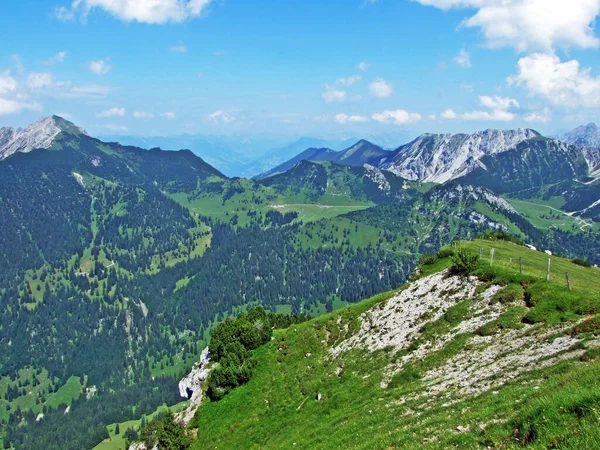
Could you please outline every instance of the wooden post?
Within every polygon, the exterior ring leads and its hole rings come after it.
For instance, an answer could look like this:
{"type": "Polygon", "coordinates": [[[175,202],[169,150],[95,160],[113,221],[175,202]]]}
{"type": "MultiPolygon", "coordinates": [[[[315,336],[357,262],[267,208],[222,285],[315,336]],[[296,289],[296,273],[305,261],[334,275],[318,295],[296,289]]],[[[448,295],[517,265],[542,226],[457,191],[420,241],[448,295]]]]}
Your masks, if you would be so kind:
{"type": "Polygon", "coordinates": [[[546,281],[548,282],[550,279],[551,260],[549,257],[548,262],[547,270],[546,281]]]}
{"type": "Polygon", "coordinates": [[[521,275],[523,272],[523,262],[522,257],[519,257],[520,273],[521,275]]]}
{"type": "Polygon", "coordinates": [[[480,247],[479,257],[482,258],[483,258],[483,247],[480,247]]]}
{"type": "Polygon", "coordinates": [[[571,291],[571,285],[569,275],[567,271],[566,274],[565,272],[567,284],[569,291],[571,291]]]}
{"type": "Polygon", "coordinates": [[[494,265],[493,264],[494,254],[495,250],[493,247],[490,251],[490,266],[494,265]]]}

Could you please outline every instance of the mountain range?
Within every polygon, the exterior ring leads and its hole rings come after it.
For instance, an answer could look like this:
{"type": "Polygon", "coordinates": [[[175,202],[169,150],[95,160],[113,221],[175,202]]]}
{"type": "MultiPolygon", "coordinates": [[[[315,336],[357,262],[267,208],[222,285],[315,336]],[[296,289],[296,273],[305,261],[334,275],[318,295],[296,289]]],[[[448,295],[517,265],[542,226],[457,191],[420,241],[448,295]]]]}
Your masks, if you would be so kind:
{"type": "Polygon", "coordinates": [[[588,128],[572,133],[572,143],[545,138],[533,130],[485,131],[471,135],[425,135],[392,151],[363,140],[338,151],[314,147],[257,179],[229,177],[189,150],[146,149],[99,140],[62,118],[51,115],[22,130],[2,128],[0,132],[0,287],[0,424],[0,439],[14,448],[80,449],[94,447],[114,432],[114,424],[141,419],[154,413],[162,405],[179,403],[177,382],[194,364],[219,321],[257,304],[270,311],[320,315],[400,287],[411,277],[420,259],[457,240],[499,235],[572,258],[578,257],[600,265],[600,188],[595,172],[597,152],[588,128]]]}

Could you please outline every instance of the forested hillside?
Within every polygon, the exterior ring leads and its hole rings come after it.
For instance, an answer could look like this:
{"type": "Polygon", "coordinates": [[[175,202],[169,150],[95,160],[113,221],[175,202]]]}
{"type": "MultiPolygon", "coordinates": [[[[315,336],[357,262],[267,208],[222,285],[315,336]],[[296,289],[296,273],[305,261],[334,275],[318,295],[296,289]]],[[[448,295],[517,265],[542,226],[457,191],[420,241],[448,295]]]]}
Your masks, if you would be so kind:
{"type": "MultiPolygon", "coordinates": [[[[0,162],[0,255],[0,345],[0,436],[6,448],[90,449],[107,437],[107,425],[142,419],[162,406],[178,404],[177,381],[194,364],[217,322],[259,305],[270,311],[317,316],[399,287],[411,276],[420,258],[458,239],[470,239],[482,233],[499,230],[542,249],[599,263],[600,243],[597,223],[569,216],[561,226],[543,228],[558,221],[544,212],[545,205],[501,196],[487,188],[456,181],[442,185],[412,181],[369,165],[358,167],[330,162],[300,161],[289,170],[263,180],[229,179],[188,151],[145,150],[96,140],[62,119],[53,119],[60,130],[48,148],[16,153],[0,162]]],[[[363,142],[349,157],[378,151],[363,142]]],[[[559,170],[556,184],[569,177],[559,170]]]]}

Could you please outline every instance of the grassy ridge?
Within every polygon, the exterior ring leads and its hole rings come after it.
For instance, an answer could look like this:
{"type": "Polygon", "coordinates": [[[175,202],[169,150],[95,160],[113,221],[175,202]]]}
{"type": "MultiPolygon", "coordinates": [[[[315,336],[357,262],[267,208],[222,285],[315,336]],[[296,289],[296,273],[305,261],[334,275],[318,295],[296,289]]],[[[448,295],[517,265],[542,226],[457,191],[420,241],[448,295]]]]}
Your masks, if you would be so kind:
{"type": "MultiPolygon", "coordinates": [[[[371,353],[355,349],[336,358],[330,356],[329,349],[354,333],[360,326],[359,315],[395,294],[385,294],[286,330],[275,331],[273,341],[255,351],[257,362],[255,376],[248,384],[235,390],[220,402],[203,404],[193,424],[199,428],[199,439],[192,445],[192,449],[245,448],[448,448],[455,446],[462,448],[600,448],[600,381],[597,376],[600,366],[594,333],[600,334],[600,298],[600,269],[579,267],[567,260],[552,256],[552,263],[558,272],[569,271],[574,289],[570,292],[560,277],[551,277],[549,284],[544,280],[547,255],[505,242],[475,241],[461,244],[477,254],[482,246],[486,256],[492,247],[496,250],[492,267],[486,257],[480,262],[479,275],[531,294],[530,305],[512,309],[493,326],[499,329],[511,322],[518,326],[524,318],[542,328],[589,317],[577,332],[590,338],[587,344],[582,344],[582,356],[543,369],[527,372],[508,384],[478,396],[461,398],[454,403],[437,398],[425,408],[422,401],[410,400],[409,395],[421,389],[417,364],[414,378],[405,374],[384,390],[380,385],[383,372],[391,357],[387,349],[371,353]],[[524,259],[524,274],[520,274],[518,268],[519,255],[524,259]]],[[[455,353],[467,345],[471,335],[458,336],[440,351],[433,354],[420,364],[429,367],[441,366],[455,353]]],[[[445,321],[460,320],[468,314],[468,305],[460,303],[445,317],[445,321]]],[[[423,268],[423,275],[436,272],[451,265],[450,257],[423,268]]],[[[436,327],[430,327],[427,332],[434,333],[436,327]]]]}

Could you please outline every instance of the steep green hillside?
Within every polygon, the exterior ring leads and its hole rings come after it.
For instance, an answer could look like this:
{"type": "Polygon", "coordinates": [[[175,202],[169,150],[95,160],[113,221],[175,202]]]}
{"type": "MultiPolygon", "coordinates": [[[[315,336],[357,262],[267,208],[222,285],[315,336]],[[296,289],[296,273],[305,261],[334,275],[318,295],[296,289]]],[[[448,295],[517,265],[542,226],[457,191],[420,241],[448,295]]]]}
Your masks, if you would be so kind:
{"type": "Polygon", "coordinates": [[[452,250],[457,254],[463,247],[476,256],[482,246],[485,255],[469,282],[445,271],[453,263],[446,250],[437,260],[429,258],[420,278],[401,289],[274,334],[274,340],[255,351],[256,369],[253,378],[218,402],[204,401],[191,428],[198,427],[198,437],[191,448],[450,448],[594,448],[600,445],[600,385],[598,381],[600,333],[600,270],[577,266],[570,261],[552,257],[554,271],[549,282],[544,279],[547,255],[505,242],[476,241],[458,244],[452,250]],[[563,271],[570,272],[572,292],[566,288],[563,271]],[[519,274],[518,257],[523,257],[524,273],[519,274]],[[489,249],[496,249],[493,264],[489,260],[489,249]]]}
{"type": "Polygon", "coordinates": [[[263,185],[274,189],[289,199],[295,199],[299,203],[303,202],[320,203],[330,203],[343,205],[352,202],[369,202],[380,203],[403,197],[403,188],[405,180],[390,173],[371,168],[344,166],[329,162],[321,162],[301,161],[289,170],[261,181],[263,185]]]}

